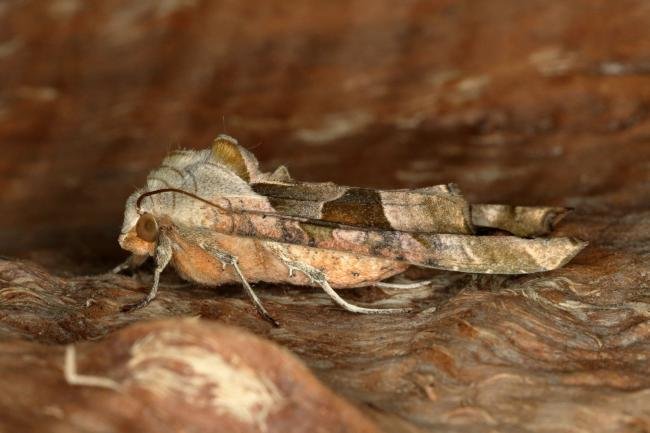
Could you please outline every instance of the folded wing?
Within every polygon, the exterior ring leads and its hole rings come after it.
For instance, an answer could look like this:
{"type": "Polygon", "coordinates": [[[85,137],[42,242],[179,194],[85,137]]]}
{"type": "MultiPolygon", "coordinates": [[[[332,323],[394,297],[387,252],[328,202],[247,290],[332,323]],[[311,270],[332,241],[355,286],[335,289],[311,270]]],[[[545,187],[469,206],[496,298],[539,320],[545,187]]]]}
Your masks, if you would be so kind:
{"type": "Polygon", "coordinates": [[[415,233],[458,234],[475,234],[475,227],[495,228],[523,237],[534,237],[548,234],[567,212],[566,208],[554,207],[539,207],[480,204],[470,205],[454,185],[442,185],[410,190],[379,190],[341,186],[331,183],[309,183],[270,182],[252,184],[252,190],[267,198],[274,209],[280,214],[368,229],[396,230],[415,233]]]}
{"type": "Polygon", "coordinates": [[[211,229],[231,235],[252,237],[262,240],[292,244],[402,261],[418,266],[475,273],[519,274],[547,271],[561,267],[577,254],[587,243],[565,237],[528,239],[512,236],[481,236],[462,234],[440,234],[412,233],[394,230],[360,229],[352,227],[330,226],[321,221],[300,221],[279,215],[267,214],[263,215],[246,212],[217,216],[211,229]]]}

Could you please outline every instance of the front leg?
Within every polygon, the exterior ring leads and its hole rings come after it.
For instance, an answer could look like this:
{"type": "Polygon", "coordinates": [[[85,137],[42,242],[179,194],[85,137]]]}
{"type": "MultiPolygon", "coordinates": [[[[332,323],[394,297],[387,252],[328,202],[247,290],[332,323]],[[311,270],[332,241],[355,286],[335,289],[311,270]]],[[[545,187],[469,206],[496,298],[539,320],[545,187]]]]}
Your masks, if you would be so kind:
{"type": "Polygon", "coordinates": [[[131,254],[126,260],[112,269],[111,273],[119,274],[125,271],[134,271],[137,269],[147,260],[148,256],[146,255],[141,255],[131,254]]]}
{"type": "Polygon", "coordinates": [[[159,232],[158,242],[155,251],[155,261],[156,267],[154,273],[154,279],[153,284],[147,296],[138,302],[137,303],[124,305],[121,310],[124,312],[132,311],[143,307],[149,304],[156,296],[159,284],[160,275],[165,268],[169,263],[172,257],[172,242],[163,229],[159,232]]]}

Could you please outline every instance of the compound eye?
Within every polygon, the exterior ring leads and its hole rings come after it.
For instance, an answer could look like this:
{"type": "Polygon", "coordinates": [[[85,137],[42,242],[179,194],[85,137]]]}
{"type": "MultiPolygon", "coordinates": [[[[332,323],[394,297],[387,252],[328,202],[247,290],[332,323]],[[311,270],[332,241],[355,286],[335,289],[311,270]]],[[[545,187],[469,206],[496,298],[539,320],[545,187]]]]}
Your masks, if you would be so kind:
{"type": "Polygon", "coordinates": [[[143,213],[145,214],[141,215],[136,225],[136,232],[138,236],[143,240],[149,242],[153,242],[157,239],[158,235],[158,225],[154,216],[148,213],[143,213]]]}

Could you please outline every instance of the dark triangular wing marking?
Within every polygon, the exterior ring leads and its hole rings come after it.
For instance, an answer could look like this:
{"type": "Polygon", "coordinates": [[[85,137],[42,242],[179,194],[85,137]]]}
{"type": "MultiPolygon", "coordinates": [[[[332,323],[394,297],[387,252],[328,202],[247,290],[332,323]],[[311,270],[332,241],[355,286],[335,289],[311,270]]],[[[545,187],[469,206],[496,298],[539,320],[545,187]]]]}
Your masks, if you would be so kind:
{"type": "Polygon", "coordinates": [[[267,198],[278,214],[298,217],[302,217],[366,229],[400,230],[410,232],[472,234],[473,230],[470,218],[469,206],[462,196],[452,191],[446,186],[441,186],[415,190],[379,190],[341,186],[331,183],[270,183],[251,184],[252,189],[257,193],[267,198]]]}

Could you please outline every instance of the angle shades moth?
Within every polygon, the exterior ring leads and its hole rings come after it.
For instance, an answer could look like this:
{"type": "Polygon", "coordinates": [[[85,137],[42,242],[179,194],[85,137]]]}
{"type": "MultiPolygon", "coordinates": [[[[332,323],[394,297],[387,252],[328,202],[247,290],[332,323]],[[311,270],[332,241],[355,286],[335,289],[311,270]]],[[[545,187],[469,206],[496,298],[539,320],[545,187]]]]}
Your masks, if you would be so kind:
{"type": "Polygon", "coordinates": [[[127,198],[119,245],[132,253],[125,263],[115,268],[116,272],[139,265],[151,255],[155,262],[154,281],[148,295],[138,302],[124,307],[125,311],[144,307],[156,297],[161,271],[171,264],[184,279],[210,286],[240,282],[260,314],[277,325],[249,284],[255,282],[286,283],[321,287],[335,302],[348,311],[371,314],[399,313],[409,308],[367,308],[348,303],[334,290],[377,284],[414,266],[473,273],[520,274],[548,271],[563,266],[585,247],[585,242],[567,237],[543,238],[566,213],[565,208],[469,204],[453,184],[406,190],[380,190],[341,186],[330,182],[314,183],[295,181],[283,165],[271,173],[262,172],[254,155],[229,136],[219,135],[208,150],[178,150],[163,160],[162,164],[148,175],[145,186],[127,198]],[[485,228],[500,232],[496,234],[481,235],[485,228]]]}

